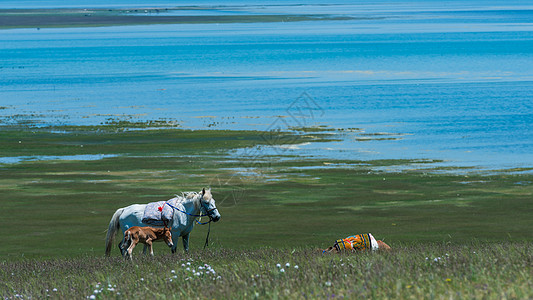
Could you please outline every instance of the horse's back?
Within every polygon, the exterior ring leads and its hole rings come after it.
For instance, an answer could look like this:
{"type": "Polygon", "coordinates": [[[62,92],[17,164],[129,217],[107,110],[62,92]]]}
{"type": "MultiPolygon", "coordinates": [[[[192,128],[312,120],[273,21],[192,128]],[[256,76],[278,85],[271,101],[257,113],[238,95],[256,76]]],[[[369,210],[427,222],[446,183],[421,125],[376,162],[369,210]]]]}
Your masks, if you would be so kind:
{"type": "Polygon", "coordinates": [[[146,204],[134,204],[124,208],[119,220],[120,226],[123,232],[130,228],[134,226],[138,226],[140,227],[147,226],[146,224],[142,223],[142,219],[144,211],[146,204]]]}
{"type": "MultiPolygon", "coordinates": [[[[143,217],[145,209],[148,204],[133,204],[123,208],[123,211],[120,217],[119,221],[119,225],[123,233],[130,228],[134,226],[145,227],[153,227],[157,228],[163,226],[156,226],[142,222],[143,217]]],[[[186,215],[178,215],[174,214],[173,220],[171,226],[172,234],[178,237],[185,235],[191,232],[193,228],[194,223],[187,224],[187,219],[186,215]]]]}

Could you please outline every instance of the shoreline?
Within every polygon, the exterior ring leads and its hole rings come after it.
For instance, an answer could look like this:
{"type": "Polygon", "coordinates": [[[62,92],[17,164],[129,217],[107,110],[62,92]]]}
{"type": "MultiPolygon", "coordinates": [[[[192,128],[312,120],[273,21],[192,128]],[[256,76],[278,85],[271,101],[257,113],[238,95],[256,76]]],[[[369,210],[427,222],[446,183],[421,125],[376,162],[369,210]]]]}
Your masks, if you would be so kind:
{"type": "MultiPolygon", "coordinates": [[[[274,132],[266,130],[247,128],[238,129],[210,127],[186,127],[176,120],[165,119],[146,121],[129,121],[117,119],[108,121],[97,125],[55,125],[48,123],[33,123],[30,119],[26,122],[12,123],[0,123],[0,132],[20,132],[70,136],[79,134],[96,135],[115,133],[122,133],[134,136],[142,137],[151,133],[170,134],[187,132],[191,134],[197,133],[210,136],[243,134],[251,136],[259,143],[251,146],[260,148],[260,152],[255,149],[243,147],[234,148],[226,154],[233,159],[261,157],[285,157],[294,162],[297,158],[314,162],[320,162],[319,165],[306,165],[302,168],[325,169],[336,169],[370,167],[373,171],[387,173],[418,172],[437,175],[470,175],[489,176],[506,174],[511,175],[533,175],[533,166],[523,165],[512,165],[506,166],[485,164],[435,157],[407,157],[386,155],[375,157],[350,158],[345,155],[334,155],[327,151],[319,150],[325,147],[329,150],[333,143],[342,142],[353,139],[346,136],[347,132],[354,134],[353,129],[334,128],[326,126],[293,127],[274,132]],[[277,139],[277,135],[283,136],[277,139]]],[[[68,151],[64,153],[49,152],[44,148],[36,148],[38,153],[22,154],[14,151],[11,155],[0,156],[0,166],[29,162],[43,162],[51,160],[62,160],[66,161],[81,160],[98,160],[98,157],[105,158],[109,155],[121,157],[126,153],[118,152],[98,152],[82,153],[68,151]]],[[[382,141],[381,134],[375,134],[376,138],[370,140],[368,133],[362,133],[366,138],[364,143],[382,141]]]]}
{"type": "MultiPolygon", "coordinates": [[[[165,24],[205,24],[228,23],[264,23],[287,22],[318,21],[329,21],[352,20],[356,18],[323,14],[248,14],[228,15],[221,11],[220,14],[208,15],[162,15],[182,10],[191,11],[202,11],[201,7],[180,8],[158,8],[144,9],[140,8],[126,9],[105,9],[101,8],[95,9],[0,9],[0,29],[35,28],[96,27],[121,26],[165,24]]],[[[361,18],[367,20],[376,18],[361,18]]]]}

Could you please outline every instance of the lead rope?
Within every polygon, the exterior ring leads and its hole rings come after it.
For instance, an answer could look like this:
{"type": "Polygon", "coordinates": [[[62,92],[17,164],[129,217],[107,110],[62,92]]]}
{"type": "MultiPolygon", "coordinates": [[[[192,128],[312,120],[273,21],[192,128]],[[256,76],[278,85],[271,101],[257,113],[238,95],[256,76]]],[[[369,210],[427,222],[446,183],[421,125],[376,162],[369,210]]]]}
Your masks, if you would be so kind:
{"type": "Polygon", "coordinates": [[[201,225],[209,224],[208,227],[208,234],[207,232],[205,243],[203,249],[205,250],[206,247],[208,247],[209,241],[210,230],[211,222],[212,221],[211,217],[209,217],[209,221],[204,223],[201,222],[201,218],[203,217],[200,217],[200,220],[196,220],[197,223],[201,225]]]}
{"type": "Polygon", "coordinates": [[[205,245],[204,243],[204,248],[202,249],[206,250],[205,249],[208,245],[209,241],[210,229],[211,222],[209,222],[208,231],[206,238],[205,245]]]}

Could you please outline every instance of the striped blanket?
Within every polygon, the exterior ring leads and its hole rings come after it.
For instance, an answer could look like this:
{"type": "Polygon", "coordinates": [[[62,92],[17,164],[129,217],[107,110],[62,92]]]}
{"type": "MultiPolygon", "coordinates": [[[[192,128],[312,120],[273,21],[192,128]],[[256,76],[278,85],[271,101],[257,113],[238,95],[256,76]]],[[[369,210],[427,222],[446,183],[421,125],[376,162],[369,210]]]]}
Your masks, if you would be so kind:
{"type": "Polygon", "coordinates": [[[367,234],[362,234],[350,236],[346,238],[337,240],[334,246],[338,251],[354,251],[373,250],[377,250],[379,247],[375,239],[370,232],[367,234]]]}

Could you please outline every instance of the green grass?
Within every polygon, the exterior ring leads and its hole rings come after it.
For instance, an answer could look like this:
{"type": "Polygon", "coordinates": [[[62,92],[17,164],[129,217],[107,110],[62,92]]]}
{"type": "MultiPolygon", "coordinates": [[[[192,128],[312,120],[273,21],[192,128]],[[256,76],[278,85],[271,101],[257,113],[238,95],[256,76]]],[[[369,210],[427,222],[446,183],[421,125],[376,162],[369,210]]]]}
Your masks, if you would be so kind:
{"type": "Polygon", "coordinates": [[[98,297],[155,298],[325,298],[329,296],[396,298],[532,298],[532,251],[533,176],[525,169],[484,173],[437,167],[432,160],[381,160],[377,161],[331,160],[286,155],[279,147],[279,153],[266,151],[272,145],[336,140],[336,131],[306,128],[290,133],[273,134],[259,131],[183,130],[169,124],[127,124],[118,122],[99,126],[68,126],[48,128],[4,127],[0,129],[0,157],[19,157],[22,162],[0,165],[0,196],[2,225],[0,229],[0,296],[11,297],[20,294],[27,298],[42,298],[49,294],[58,298],[84,298],[99,289],[98,297]],[[115,246],[111,258],[103,258],[105,230],[114,211],[129,204],[165,200],[182,191],[198,190],[210,185],[223,219],[212,225],[208,251],[201,251],[208,226],[196,226],[191,235],[191,255],[170,255],[167,247],[161,243],[155,245],[156,258],[143,258],[136,250],[134,263],[124,263],[115,246]],[[316,248],[326,248],[339,238],[369,231],[395,248],[392,253],[361,253],[356,255],[326,256],[315,253],[316,248]],[[180,266],[188,261],[196,268],[206,263],[212,266],[221,278],[213,280],[212,275],[192,276],[180,266]],[[100,154],[113,155],[99,160],[69,160],[60,158],[100,154]],[[275,265],[288,263],[294,265],[281,274],[275,265]],[[244,148],[249,155],[237,155],[237,150],[244,148]],[[115,291],[106,291],[109,284],[115,291]]]}
{"type": "MultiPolygon", "coordinates": [[[[32,160],[0,165],[1,236],[0,257],[6,259],[71,257],[88,255],[97,256],[103,254],[103,241],[109,220],[116,209],[135,203],[165,200],[182,191],[197,191],[206,186],[211,187],[223,219],[212,226],[211,239],[213,245],[227,249],[271,247],[325,246],[325,242],[357,233],[371,232],[392,243],[421,242],[531,241],[533,176],[519,173],[470,174],[438,173],[438,169],[431,171],[432,161],[425,162],[427,170],[392,172],[379,171],[385,166],[392,168],[411,164],[420,165],[419,161],[400,160],[362,161],[336,161],[278,155],[234,156],[232,151],[245,147],[261,154],[265,145],[277,142],[293,143],[330,141],[336,137],[330,133],[282,133],[276,138],[259,131],[195,131],[178,129],[140,130],[124,130],[123,124],[92,127],[58,127],[42,129],[3,128],[1,132],[0,157],[68,156],[104,154],[117,156],[96,160],[32,160]],[[61,239],[54,238],[59,231],[62,235],[61,239]]],[[[201,248],[208,228],[197,226],[191,236],[191,248],[201,248]]],[[[118,255],[116,247],[113,254],[118,255]]]]}
{"type": "Polygon", "coordinates": [[[255,250],[214,249],[207,251],[196,251],[188,255],[157,255],[153,258],[136,255],[131,263],[121,258],[88,257],[1,263],[0,274],[0,296],[9,298],[19,294],[25,299],[43,299],[47,297],[66,299],[83,299],[92,295],[97,299],[256,299],[324,299],[328,298],[421,299],[525,299],[533,297],[533,249],[530,243],[498,243],[434,244],[420,243],[408,246],[399,243],[392,252],[360,253],[337,255],[324,255],[311,248],[284,250],[270,248],[255,250]]]}

